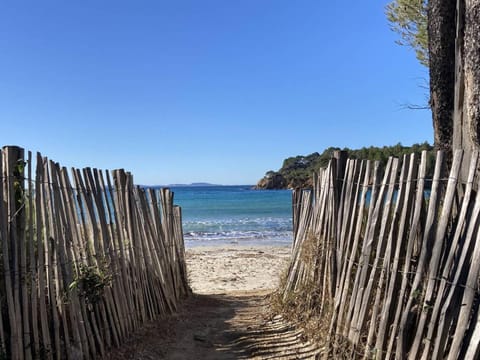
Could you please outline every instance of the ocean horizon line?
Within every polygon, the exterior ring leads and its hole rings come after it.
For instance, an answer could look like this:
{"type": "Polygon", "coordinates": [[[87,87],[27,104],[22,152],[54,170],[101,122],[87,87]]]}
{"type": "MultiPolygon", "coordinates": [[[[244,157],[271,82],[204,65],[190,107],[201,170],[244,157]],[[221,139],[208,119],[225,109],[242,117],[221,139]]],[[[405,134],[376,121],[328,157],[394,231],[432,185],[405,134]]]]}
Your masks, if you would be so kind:
{"type": "Polygon", "coordinates": [[[240,186],[253,187],[256,185],[254,184],[219,184],[203,182],[194,182],[187,184],[183,183],[163,184],[147,185],[143,184],[139,184],[139,186],[144,187],[150,188],[179,187],[224,187],[235,186],[239,187],[240,186]]]}

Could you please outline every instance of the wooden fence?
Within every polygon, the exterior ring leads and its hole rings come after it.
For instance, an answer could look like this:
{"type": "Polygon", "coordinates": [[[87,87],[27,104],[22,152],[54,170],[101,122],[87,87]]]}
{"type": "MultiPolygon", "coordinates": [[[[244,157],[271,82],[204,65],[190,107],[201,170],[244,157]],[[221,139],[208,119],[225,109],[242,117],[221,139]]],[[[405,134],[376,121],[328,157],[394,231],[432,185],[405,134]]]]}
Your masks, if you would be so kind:
{"type": "Polygon", "coordinates": [[[310,311],[326,321],[325,358],[402,359],[474,359],[480,357],[480,314],[479,307],[480,233],[479,229],[480,201],[480,173],[478,169],[478,153],[472,154],[467,184],[460,184],[458,180],[464,154],[460,150],[455,152],[449,172],[444,170],[443,152],[437,153],[433,179],[426,180],[427,154],[405,156],[401,159],[390,158],[383,171],[378,164],[369,161],[347,160],[343,177],[337,178],[338,163],[333,159],[327,168],[319,172],[314,191],[294,192],[295,241],[287,281],[283,289],[283,296],[304,296],[310,311]]]}
{"type": "Polygon", "coordinates": [[[0,348],[0,359],[91,359],[103,356],[109,348],[120,345],[123,340],[143,323],[175,310],[179,299],[188,293],[181,223],[181,209],[173,205],[173,194],[167,189],[157,190],[134,187],[132,174],[117,169],[110,173],[95,169],[72,169],[70,178],[67,169],[37,154],[35,174],[31,151],[24,159],[24,150],[17,147],[4,147],[0,153],[1,178],[0,205],[0,348]]]}

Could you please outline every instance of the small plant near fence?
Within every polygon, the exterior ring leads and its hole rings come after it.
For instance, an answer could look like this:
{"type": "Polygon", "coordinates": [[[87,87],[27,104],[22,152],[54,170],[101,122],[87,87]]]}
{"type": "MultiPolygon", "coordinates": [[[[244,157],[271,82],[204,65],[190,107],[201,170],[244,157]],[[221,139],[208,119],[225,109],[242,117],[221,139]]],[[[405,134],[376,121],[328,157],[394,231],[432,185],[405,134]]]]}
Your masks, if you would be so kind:
{"type": "Polygon", "coordinates": [[[111,287],[112,281],[112,275],[109,270],[106,260],[99,261],[99,265],[91,265],[81,264],[78,266],[78,270],[73,282],[69,286],[70,293],[74,289],[78,291],[78,295],[82,298],[84,298],[89,307],[91,308],[102,299],[106,288],[111,287]]]}

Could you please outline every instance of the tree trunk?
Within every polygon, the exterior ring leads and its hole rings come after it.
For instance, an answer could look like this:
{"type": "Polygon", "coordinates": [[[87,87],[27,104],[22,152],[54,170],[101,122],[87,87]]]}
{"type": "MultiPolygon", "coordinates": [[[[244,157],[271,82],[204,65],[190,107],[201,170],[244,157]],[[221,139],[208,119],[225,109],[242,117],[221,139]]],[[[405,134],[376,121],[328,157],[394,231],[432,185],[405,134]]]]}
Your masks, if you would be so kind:
{"type": "Polygon", "coordinates": [[[452,148],[453,118],[455,78],[455,16],[456,0],[429,0],[428,7],[429,63],[430,75],[430,103],[432,110],[434,133],[434,139],[435,147],[446,152],[447,158],[451,158],[452,148]]]}
{"type": "MultiPolygon", "coordinates": [[[[454,121],[452,149],[464,149],[465,153],[465,163],[469,163],[469,161],[472,151],[480,149],[480,44],[480,0],[457,0],[456,23],[455,56],[455,80],[454,121]]],[[[462,170],[461,176],[464,181],[467,177],[467,170],[466,165],[462,170]]]]}
{"type": "MultiPolygon", "coordinates": [[[[468,164],[471,153],[475,150],[480,150],[480,0],[429,0],[428,7],[428,26],[430,61],[430,84],[431,104],[434,128],[434,139],[436,148],[446,150],[449,160],[453,149],[462,149],[466,152],[464,164],[468,164]]],[[[468,169],[463,167],[461,178],[466,181],[468,169]]]]}
{"type": "Polygon", "coordinates": [[[465,109],[463,117],[465,119],[463,124],[465,137],[464,141],[472,151],[480,149],[480,0],[465,0],[465,22],[464,45],[464,82],[465,86],[464,93],[465,109]]]}
{"type": "MultiPolygon", "coordinates": [[[[455,50],[455,80],[454,101],[453,130],[452,149],[464,149],[466,160],[465,163],[469,162],[467,158],[470,158],[471,146],[465,142],[466,136],[464,121],[464,110],[465,106],[464,95],[465,90],[464,67],[464,48],[465,6],[465,0],[457,0],[456,13],[456,27],[455,50]]],[[[464,166],[461,172],[461,178],[464,179],[468,176],[467,171],[464,166]]]]}

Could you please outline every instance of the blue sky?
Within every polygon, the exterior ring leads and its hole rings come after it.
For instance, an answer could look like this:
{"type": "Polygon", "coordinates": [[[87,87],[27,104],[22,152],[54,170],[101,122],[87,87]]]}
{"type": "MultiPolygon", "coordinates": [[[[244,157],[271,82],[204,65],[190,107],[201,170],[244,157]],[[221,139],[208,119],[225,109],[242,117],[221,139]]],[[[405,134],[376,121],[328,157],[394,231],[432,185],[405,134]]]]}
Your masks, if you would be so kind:
{"type": "Polygon", "coordinates": [[[69,1],[18,1],[0,2],[0,145],[14,144],[37,151],[68,167],[124,168],[132,171],[138,184],[188,183],[202,181],[226,184],[253,184],[267,171],[279,169],[285,157],[321,151],[330,146],[355,148],[373,145],[409,144],[433,140],[430,112],[401,109],[404,103],[425,104],[427,91],[419,85],[425,85],[428,73],[416,60],[413,51],[395,44],[396,36],[389,28],[384,15],[385,1],[357,1],[327,2],[315,0],[284,1],[280,0],[69,1]]]}

